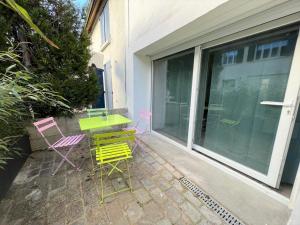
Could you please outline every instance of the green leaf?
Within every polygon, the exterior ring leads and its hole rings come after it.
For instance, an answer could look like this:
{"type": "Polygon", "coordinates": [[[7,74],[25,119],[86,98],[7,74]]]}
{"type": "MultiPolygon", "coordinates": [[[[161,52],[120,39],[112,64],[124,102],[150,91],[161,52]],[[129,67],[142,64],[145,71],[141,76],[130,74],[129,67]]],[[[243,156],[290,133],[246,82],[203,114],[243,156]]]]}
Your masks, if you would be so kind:
{"type": "Polygon", "coordinates": [[[12,90],[13,95],[19,99],[19,100],[23,100],[22,99],[21,97],[15,89],[14,87],[12,90]]]}
{"type": "Polygon", "coordinates": [[[60,48],[52,41],[48,38],[47,37],[33,22],[30,16],[26,10],[15,2],[14,0],[5,0],[7,4],[5,4],[1,1],[2,4],[8,7],[17,13],[32,29],[36,32],[48,43],[52,46],[58,49],[60,48]]]}

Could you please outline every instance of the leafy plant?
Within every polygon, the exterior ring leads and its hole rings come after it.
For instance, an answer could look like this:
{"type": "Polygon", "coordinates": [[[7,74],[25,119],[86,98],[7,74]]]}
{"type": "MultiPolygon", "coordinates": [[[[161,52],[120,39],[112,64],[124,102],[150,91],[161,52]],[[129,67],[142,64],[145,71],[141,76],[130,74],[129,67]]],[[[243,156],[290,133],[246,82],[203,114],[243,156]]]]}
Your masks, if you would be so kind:
{"type": "MultiPolygon", "coordinates": [[[[63,110],[69,110],[69,107],[64,103],[66,102],[64,98],[58,95],[58,93],[52,90],[51,85],[48,83],[39,82],[38,77],[29,71],[20,61],[20,57],[17,50],[18,44],[15,49],[11,46],[4,50],[0,50],[0,134],[0,169],[3,169],[4,164],[13,156],[18,153],[17,149],[13,147],[19,135],[21,135],[25,132],[24,129],[26,122],[30,117],[32,110],[30,105],[38,102],[60,108],[63,110]]],[[[12,0],[0,1],[0,4],[16,12],[20,16],[45,40],[54,47],[58,47],[53,42],[44,35],[41,31],[32,21],[26,10],[12,0]]],[[[11,39],[8,38],[6,43],[11,44],[11,39]]]]}
{"type": "MultiPolygon", "coordinates": [[[[14,45],[21,43],[18,48],[18,52],[24,65],[32,72],[39,75],[39,81],[52,84],[53,89],[70,102],[69,105],[73,108],[83,108],[95,102],[100,92],[95,72],[91,69],[88,69],[88,63],[91,56],[89,51],[90,39],[87,33],[82,29],[83,25],[84,13],[79,12],[70,0],[19,0],[18,3],[28,10],[28,14],[33,18],[30,21],[26,15],[24,20],[16,14],[12,15],[11,10],[3,9],[0,15],[0,26],[10,41],[13,41],[14,45]],[[60,49],[54,48],[42,39],[40,37],[40,30],[44,31],[43,37],[47,36],[52,40],[50,44],[54,42],[60,49]],[[31,24],[32,22],[36,25],[33,33],[27,23],[31,24]]],[[[50,115],[55,116],[65,115],[70,113],[70,111],[64,111],[56,107],[38,102],[31,105],[38,116],[45,117],[50,115]]],[[[5,49],[9,44],[6,39],[0,39],[0,49],[5,49]]],[[[13,7],[16,5],[5,3],[15,10],[20,10],[21,6],[13,7]]],[[[9,3],[12,0],[4,0],[9,3]]]]}
{"type": "Polygon", "coordinates": [[[11,47],[6,51],[0,51],[0,63],[10,64],[4,71],[0,71],[0,146],[0,168],[2,168],[3,164],[14,154],[16,153],[16,149],[12,149],[13,144],[18,136],[24,133],[24,128],[27,122],[31,118],[30,105],[38,102],[61,108],[63,110],[68,110],[69,106],[65,103],[66,101],[63,97],[59,96],[57,92],[53,91],[50,84],[37,82],[37,76],[29,72],[22,64],[19,60],[19,56],[15,52],[15,48],[11,47]]]}
{"type": "Polygon", "coordinates": [[[1,4],[12,10],[20,16],[28,25],[44,39],[47,43],[56,48],[59,48],[56,44],[49,39],[39,28],[39,27],[34,24],[32,20],[27,11],[13,0],[1,0],[0,3],[1,4]]]}

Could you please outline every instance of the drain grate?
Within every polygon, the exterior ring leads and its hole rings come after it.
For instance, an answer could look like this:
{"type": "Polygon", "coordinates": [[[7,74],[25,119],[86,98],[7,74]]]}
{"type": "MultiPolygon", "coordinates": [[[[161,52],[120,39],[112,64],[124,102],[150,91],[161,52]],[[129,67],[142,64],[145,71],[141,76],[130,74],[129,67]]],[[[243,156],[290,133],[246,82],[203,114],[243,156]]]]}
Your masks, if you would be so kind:
{"type": "Polygon", "coordinates": [[[192,192],[196,196],[202,200],[206,205],[207,207],[211,209],[221,217],[227,224],[232,225],[244,225],[244,223],[243,223],[233,215],[226,209],[223,207],[216,201],[209,196],[196,185],[185,177],[183,177],[179,179],[179,180],[183,186],[184,186],[192,192]]]}

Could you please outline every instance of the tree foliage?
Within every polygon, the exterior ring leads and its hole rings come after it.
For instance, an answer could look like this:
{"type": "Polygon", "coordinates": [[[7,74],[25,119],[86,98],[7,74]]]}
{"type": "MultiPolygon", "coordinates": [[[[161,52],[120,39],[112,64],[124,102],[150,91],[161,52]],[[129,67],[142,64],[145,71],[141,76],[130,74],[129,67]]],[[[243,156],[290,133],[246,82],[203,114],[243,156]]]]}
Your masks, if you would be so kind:
{"type": "MultiPolygon", "coordinates": [[[[70,0],[21,0],[17,3],[27,10],[33,21],[41,31],[59,47],[59,49],[53,47],[43,40],[39,34],[31,29],[21,17],[0,5],[0,26],[5,35],[1,35],[0,40],[0,49],[6,49],[12,41],[16,46],[20,42],[18,51],[22,59],[23,64],[33,73],[39,75],[38,80],[44,83],[50,83],[55,91],[68,100],[69,104],[72,108],[81,108],[86,106],[95,101],[99,92],[99,88],[97,84],[97,78],[93,70],[88,70],[88,62],[90,58],[90,53],[88,47],[90,44],[90,40],[87,34],[82,30],[83,22],[83,14],[78,11],[70,0]]],[[[50,115],[54,116],[64,114],[70,111],[63,111],[59,108],[38,102],[33,104],[33,109],[37,116],[44,117],[50,115]]]]}
{"type": "Polygon", "coordinates": [[[13,148],[14,143],[17,139],[17,137],[23,134],[25,130],[24,128],[31,117],[30,106],[35,103],[41,103],[61,109],[66,112],[70,108],[65,104],[65,100],[56,92],[51,88],[51,84],[39,82],[38,77],[27,70],[19,60],[19,56],[15,52],[15,48],[11,47],[4,51],[0,51],[0,62],[9,66],[4,70],[0,70],[0,146],[0,170],[6,161],[16,153],[16,149],[13,148]]]}
{"type": "Polygon", "coordinates": [[[98,89],[95,74],[87,70],[87,63],[90,56],[87,48],[89,44],[89,40],[86,34],[81,32],[81,21],[77,12],[70,1],[36,1],[38,0],[19,1],[22,5],[30,9],[30,13],[34,14],[34,19],[32,19],[27,11],[13,0],[0,0],[0,24],[2,35],[0,35],[0,169],[3,168],[3,164],[17,152],[14,146],[17,137],[23,134],[25,129],[26,123],[30,123],[32,105],[38,111],[40,116],[52,115],[71,111],[65,100],[61,95],[66,96],[72,96],[69,99],[73,107],[81,107],[91,102],[93,97],[97,96],[98,89]],[[59,40],[62,47],[55,51],[59,47],[52,40],[59,40]],[[67,38],[60,33],[65,32],[67,38]],[[44,34],[42,30],[48,28],[44,34]],[[89,91],[84,90],[90,86],[89,91]],[[69,19],[64,17],[69,15],[69,19]],[[39,26],[44,26],[41,30],[39,26]]]}

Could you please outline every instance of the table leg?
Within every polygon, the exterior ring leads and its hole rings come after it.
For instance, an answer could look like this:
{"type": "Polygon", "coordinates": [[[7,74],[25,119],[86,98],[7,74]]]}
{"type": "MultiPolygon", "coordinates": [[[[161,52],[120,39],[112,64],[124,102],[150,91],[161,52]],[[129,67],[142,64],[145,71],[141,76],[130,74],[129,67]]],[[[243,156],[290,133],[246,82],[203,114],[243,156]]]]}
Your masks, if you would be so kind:
{"type": "Polygon", "coordinates": [[[88,144],[89,148],[90,158],[92,165],[92,169],[91,176],[95,175],[95,168],[93,158],[92,151],[96,149],[92,149],[91,146],[91,140],[90,142],[91,138],[91,133],[89,133],[88,144]]]}

